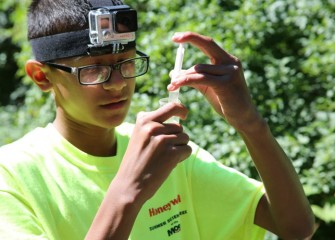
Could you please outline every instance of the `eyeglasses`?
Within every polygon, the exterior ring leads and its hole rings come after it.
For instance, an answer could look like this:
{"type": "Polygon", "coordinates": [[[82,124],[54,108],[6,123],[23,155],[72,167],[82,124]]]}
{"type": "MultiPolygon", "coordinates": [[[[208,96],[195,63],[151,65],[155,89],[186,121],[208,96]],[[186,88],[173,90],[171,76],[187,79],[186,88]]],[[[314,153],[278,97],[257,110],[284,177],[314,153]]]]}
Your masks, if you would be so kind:
{"type": "Polygon", "coordinates": [[[148,71],[149,61],[149,56],[142,52],[136,50],[136,54],[140,56],[133,58],[116,63],[117,64],[103,65],[98,64],[96,65],[90,65],[78,67],[72,67],[54,63],[52,62],[46,62],[46,64],[50,66],[72,74],[76,76],[80,84],[85,85],[95,85],[104,83],[109,81],[111,73],[115,70],[119,71],[123,78],[134,78],[143,75],[148,71]]]}

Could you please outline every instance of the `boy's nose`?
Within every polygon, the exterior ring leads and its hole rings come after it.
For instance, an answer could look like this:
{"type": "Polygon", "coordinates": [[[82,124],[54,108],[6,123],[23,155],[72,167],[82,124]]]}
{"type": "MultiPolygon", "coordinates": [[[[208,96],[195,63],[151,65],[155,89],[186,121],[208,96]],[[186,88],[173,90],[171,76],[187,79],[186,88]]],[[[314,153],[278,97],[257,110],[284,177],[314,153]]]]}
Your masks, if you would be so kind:
{"type": "Polygon", "coordinates": [[[126,83],[126,79],[124,79],[120,72],[118,70],[114,70],[111,74],[111,75],[108,81],[104,83],[103,84],[103,88],[107,90],[120,90],[124,88],[127,84],[126,83]]]}

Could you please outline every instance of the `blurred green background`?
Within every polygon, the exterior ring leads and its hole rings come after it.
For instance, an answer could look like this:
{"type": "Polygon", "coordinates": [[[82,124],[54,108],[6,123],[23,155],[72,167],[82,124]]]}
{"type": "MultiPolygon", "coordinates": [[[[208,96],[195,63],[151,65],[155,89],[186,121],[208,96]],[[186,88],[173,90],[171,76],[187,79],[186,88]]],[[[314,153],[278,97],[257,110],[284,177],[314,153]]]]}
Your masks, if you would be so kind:
{"type": "MultiPolygon", "coordinates": [[[[217,43],[242,61],[246,78],[256,105],[261,113],[267,120],[276,138],[292,160],[304,186],[317,220],[317,229],[312,239],[331,240],[335,235],[335,50],[335,0],[292,0],[288,1],[272,0],[227,0],[182,0],[178,1],[144,0],[135,1],[130,0],[125,2],[139,11],[138,48],[151,56],[150,70],[147,75],[138,78],[136,91],[128,120],[134,122],[137,111],[149,111],[158,107],[158,99],[167,96],[166,87],[170,80],[168,74],[173,67],[177,45],[170,41],[174,32],[183,31],[195,31],[212,37],[217,43]]],[[[0,145],[11,142],[37,126],[44,125],[54,117],[54,108],[51,96],[43,93],[35,87],[25,75],[24,68],[25,61],[33,56],[26,38],[26,13],[30,0],[1,0],[0,7],[0,145]]],[[[242,141],[235,131],[217,116],[200,94],[189,88],[181,88],[181,100],[190,110],[188,119],[182,123],[192,140],[208,150],[220,161],[258,179],[257,173],[242,141]]],[[[193,47],[186,46],[184,69],[198,63],[210,62],[205,56],[193,47]]],[[[270,233],[266,239],[278,239],[270,233]]]]}

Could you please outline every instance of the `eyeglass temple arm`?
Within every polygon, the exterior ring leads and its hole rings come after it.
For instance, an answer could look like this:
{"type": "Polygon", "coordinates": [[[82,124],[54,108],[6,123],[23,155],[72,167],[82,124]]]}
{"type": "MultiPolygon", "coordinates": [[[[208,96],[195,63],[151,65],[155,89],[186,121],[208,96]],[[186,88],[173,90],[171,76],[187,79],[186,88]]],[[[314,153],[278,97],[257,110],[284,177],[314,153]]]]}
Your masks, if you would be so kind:
{"type": "Polygon", "coordinates": [[[136,50],[136,53],[141,56],[146,57],[147,57],[149,56],[144,53],[138,50],[136,50]]]}
{"type": "Polygon", "coordinates": [[[72,73],[72,68],[67,66],[62,65],[53,63],[51,62],[45,62],[47,63],[44,63],[48,65],[64,71],[70,73],[72,73]]]}

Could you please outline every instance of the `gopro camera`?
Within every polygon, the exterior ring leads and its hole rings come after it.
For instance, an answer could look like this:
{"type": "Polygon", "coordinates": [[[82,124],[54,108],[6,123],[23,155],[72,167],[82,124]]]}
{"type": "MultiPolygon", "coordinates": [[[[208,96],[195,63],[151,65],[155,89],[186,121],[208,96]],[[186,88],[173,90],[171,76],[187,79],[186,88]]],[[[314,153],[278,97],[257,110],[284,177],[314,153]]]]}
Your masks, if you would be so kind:
{"type": "Polygon", "coordinates": [[[129,5],[121,5],[117,6],[111,6],[103,7],[89,11],[89,35],[91,44],[95,46],[95,47],[108,45],[113,44],[127,44],[132,41],[135,41],[135,32],[138,28],[137,21],[137,14],[136,10],[130,9],[129,5]]]}

